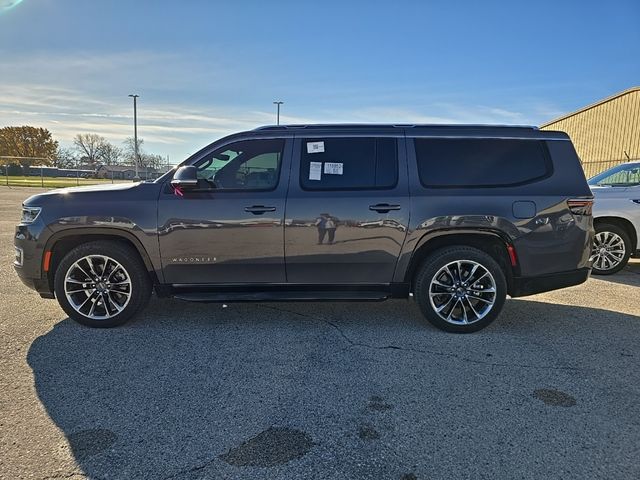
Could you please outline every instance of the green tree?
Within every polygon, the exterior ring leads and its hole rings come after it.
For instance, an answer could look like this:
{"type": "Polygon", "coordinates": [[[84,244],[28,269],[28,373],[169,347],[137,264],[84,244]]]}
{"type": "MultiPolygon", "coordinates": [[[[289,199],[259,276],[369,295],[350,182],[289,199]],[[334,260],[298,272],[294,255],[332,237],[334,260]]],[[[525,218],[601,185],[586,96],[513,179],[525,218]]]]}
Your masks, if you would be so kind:
{"type": "Polygon", "coordinates": [[[19,127],[8,127],[0,128],[0,156],[22,157],[16,160],[22,165],[23,169],[31,165],[50,165],[55,158],[58,147],[58,142],[53,139],[51,134],[47,129],[28,126],[21,126],[19,127]]]}

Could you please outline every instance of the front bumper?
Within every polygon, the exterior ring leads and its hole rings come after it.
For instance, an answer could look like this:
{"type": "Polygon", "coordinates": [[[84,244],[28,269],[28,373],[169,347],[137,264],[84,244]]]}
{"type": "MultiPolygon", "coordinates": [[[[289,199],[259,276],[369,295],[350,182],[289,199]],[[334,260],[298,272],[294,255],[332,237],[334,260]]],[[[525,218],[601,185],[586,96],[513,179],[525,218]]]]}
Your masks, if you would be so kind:
{"type": "Polygon", "coordinates": [[[56,297],[50,287],[48,278],[32,278],[24,275],[24,271],[19,267],[16,266],[15,269],[18,276],[21,281],[25,285],[29,288],[36,291],[43,298],[52,299],[56,297]]]}
{"type": "Polygon", "coordinates": [[[43,271],[42,264],[46,238],[49,230],[38,220],[31,224],[21,224],[16,227],[14,238],[14,244],[20,252],[21,266],[17,255],[14,267],[17,274],[20,279],[27,287],[36,291],[44,298],[54,298],[54,294],[51,287],[47,273],[43,271]]]}
{"type": "Polygon", "coordinates": [[[531,295],[559,289],[577,285],[584,283],[589,277],[591,268],[582,268],[575,270],[562,272],[532,277],[514,277],[509,294],[512,297],[519,297],[531,295]]]}

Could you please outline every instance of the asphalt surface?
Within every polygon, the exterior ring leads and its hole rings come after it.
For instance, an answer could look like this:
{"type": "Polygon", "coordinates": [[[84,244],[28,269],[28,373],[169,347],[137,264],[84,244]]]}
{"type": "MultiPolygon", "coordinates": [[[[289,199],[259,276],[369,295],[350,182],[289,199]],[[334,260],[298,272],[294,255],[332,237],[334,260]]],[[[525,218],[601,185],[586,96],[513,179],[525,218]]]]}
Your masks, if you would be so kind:
{"type": "Polygon", "coordinates": [[[136,321],[117,330],[91,330],[69,320],[54,300],[44,300],[20,284],[11,267],[13,227],[18,218],[20,201],[38,189],[0,189],[0,478],[185,479],[211,478],[282,479],[414,479],[515,478],[640,479],[640,261],[636,260],[623,272],[615,276],[594,278],[581,286],[508,302],[501,317],[485,331],[464,336],[442,333],[423,321],[414,302],[250,304],[206,305],[154,299],[136,321]]]}

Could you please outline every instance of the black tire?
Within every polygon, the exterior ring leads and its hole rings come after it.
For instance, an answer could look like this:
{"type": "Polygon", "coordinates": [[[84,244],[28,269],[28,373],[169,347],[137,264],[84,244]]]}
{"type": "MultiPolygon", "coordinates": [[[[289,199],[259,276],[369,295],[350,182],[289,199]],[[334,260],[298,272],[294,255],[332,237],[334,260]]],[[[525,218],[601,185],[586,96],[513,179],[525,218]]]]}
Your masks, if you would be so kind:
{"type": "MultiPolygon", "coordinates": [[[[470,333],[483,329],[496,319],[503,308],[507,292],[506,282],[504,272],[494,258],[482,251],[472,247],[462,246],[451,246],[436,251],[427,258],[419,269],[414,280],[414,294],[423,315],[432,325],[444,331],[456,333],[470,333]],[[447,273],[442,271],[446,266],[458,261],[464,262],[462,276],[471,274],[472,262],[479,265],[477,272],[482,272],[481,267],[491,274],[483,280],[478,278],[477,274],[472,275],[476,280],[469,285],[469,297],[461,297],[460,304],[455,303],[452,308],[460,312],[460,305],[469,311],[468,307],[471,303],[470,323],[461,323],[456,320],[455,315],[448,321],[440,316],[430,299],[430,293],[432,286],[432,280],[438,280],[446,283],[447,273]],[[494,285],[495,297],[487,292],[472,297],[471,290],[479,282],[490,282],[492,277],[494,285]],[[490,302],[480,301],[479,297],[492,300],[494,304],[490,307],[484,307],[490,302]],[[474,303],[478,310],[487,309],[482,316],[475,314],[474,303]]],[[[456,297],[455,282],[447,292],[451,289],[455,289],[455,293],[443,293],[443,297],[434,297],[433,303],[443,298],[442,305],[447,304],[447,299],[457,302],[456,297]]],[[[434,284],[435,292],[439,292],[442,287],[434,284]]],[[[460,291],[465,290],[463,277],[460,291]]],[[[457,264],[452,264],[451,268],[455,273],[457,264]]],[[[488,288],[480,285],[477,289],[488,288]]],[[[446,316],[446,308],[442,314],[446,316]]],[[[473,295],[480,291],[475,290],[473,295]]],[[[464,319],[468,318],[465,312],[464,319]]]]}
{"type": "Polygon", "coordinates": [[[596,237],[599,235],[605,235],[608,233],[616,235],[621,238],[624,245],[625,252],[621,260],[614,266],[606,269],[607,263],[603,262],[597,266],[598,262],[596,249],[597,239],[594,243],[594,247],[591,258],[593,262],[592,271],[593,275],[609,275],[617,273],[624,268],[627,264],[634,248],[630,237],[626,230],[614,224],[602,223],[596,223],[595,230],[596,237]]]}
{"type": "MultiPolygon", "coordinates": [[[[124,325],[130,318],[147,305],[152,291],[152,283],[148,272],[136,250],[124,243],[116,241],[95,241],[77,246],[65,255],[55,271],[54,284],[55,293],[60,305],[70,318],[85,326],[101,328],[109,328],[124,325]],[[129,296],[121,311],[107,318],[99,319],[92,318],[75,309],[71,304],[65,291],[65,284],[70,267],[80,260],[92,255],[109,257],[120,265],[128,276],[129,288],[128,286],[129,296]]],[[[73,302],[75,295],[80,295],[80,303],[83,298],[87,298],[90,306],[92,301],[88,293],[81,292],[77,294],[71,294],[73,302]]],[[[81,288],[88,292],[95,291],[83,284],[81,288]]],[[[126,298],[123,294],[116,293],[113,297],[126,298]]],[[[111,312],[117,312],[116,307],[111,303],[111,312]]],[[[99,306],[101,297],[96,299],[99,306]]],[[[114,267],[112,262],[109,267],[114,267]]],[[[88,264],[84,264],[85,270],[88,264]]],[[[116,276],[123,273],[115,273],[116,276]]],[[[100,266],[96,265],[98,271],[100,266]]],[[[106,311],[104,304],[102,308],[106,311]]]]}

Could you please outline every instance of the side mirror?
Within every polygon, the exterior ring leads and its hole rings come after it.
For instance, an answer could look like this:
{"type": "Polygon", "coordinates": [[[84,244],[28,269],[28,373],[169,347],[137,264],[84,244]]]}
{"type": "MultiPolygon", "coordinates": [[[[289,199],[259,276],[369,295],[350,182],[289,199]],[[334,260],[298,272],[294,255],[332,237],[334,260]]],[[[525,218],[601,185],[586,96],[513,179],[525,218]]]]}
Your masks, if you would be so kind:
{"type": "Polygon", "coordinates": [[[197,168],[191,165],[187,165],[178,168],[174,174],[171,184],[174,188],[180,188],[185,190],[190,189],[196,188],[198,185],[197,172],[197,168]]]}

